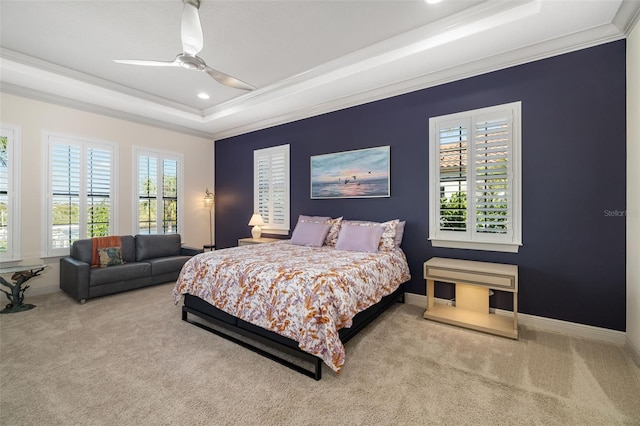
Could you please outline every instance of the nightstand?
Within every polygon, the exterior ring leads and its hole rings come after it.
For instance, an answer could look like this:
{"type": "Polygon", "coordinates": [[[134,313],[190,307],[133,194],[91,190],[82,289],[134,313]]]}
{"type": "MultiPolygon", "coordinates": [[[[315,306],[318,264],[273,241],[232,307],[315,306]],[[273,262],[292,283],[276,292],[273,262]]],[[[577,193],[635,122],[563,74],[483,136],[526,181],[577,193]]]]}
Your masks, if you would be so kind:
{"type": "Polygon", "coordinates": [[[268,243],[272,242],[281,241],[281,240],[282,239],[261,237],[261,238],[256,239],[252,238],[242,238],[238,240],[238,246],[252,245],[257,244],[268,243]]]}

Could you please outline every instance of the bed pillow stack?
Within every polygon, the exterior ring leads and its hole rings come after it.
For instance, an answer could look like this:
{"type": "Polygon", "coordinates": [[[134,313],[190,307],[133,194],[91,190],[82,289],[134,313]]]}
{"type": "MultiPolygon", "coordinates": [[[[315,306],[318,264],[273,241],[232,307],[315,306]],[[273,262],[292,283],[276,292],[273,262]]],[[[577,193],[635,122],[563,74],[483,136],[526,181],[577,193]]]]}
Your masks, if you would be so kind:
{"type": "Polygon", "coordinates": [[[314,216],[300,215],[290,240],[292,244],[317,247],[324,245],[334,247],[339,250],[370,252],[388,251],[400,246],[404,232],[405,222],[396,219],[385,222],[343,220],[343,217],[334,218],[322,216],[314,216]]]}

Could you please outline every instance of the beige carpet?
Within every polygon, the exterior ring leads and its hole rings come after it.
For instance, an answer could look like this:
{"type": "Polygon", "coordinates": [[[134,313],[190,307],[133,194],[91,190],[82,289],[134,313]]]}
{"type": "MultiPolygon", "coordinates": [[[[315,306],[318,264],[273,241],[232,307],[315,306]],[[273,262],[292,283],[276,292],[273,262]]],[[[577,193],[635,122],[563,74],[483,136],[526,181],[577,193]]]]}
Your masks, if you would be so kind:
{"type": "Polygon", "coordinates": [[[324,367],[322,380],[318,382],[180,320],[180,307],[172,304],[171,283],[127,293],[95,299],[81,305],[62,294],[26,298],[38,307],[30,311],[0,316],[0,425],[253,425],[290,424],[301,425],[408,425],[431,424],[477,425],[583,425],[640,424],[640,371],[624,348],[615,345],[522,328],[519,342],[431,322],[421,318],[422,308],[398,303],[346,345],[347,361],[340,376],[324,367]]]}

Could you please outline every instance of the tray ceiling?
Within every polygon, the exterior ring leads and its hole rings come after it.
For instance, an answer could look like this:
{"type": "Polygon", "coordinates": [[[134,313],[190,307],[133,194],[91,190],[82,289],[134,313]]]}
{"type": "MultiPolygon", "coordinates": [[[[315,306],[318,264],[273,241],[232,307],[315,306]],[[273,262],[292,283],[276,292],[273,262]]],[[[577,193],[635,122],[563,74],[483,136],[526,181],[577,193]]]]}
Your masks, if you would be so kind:
{"type": "Polygon", "coordinates": [[[1,1],[0,6],[0,71],[2,92],[22,95],[211,138],[221,138],[295,120],[602,43],[623,38],[637,18],[640,2],[636,0],[598,0],[586,1],[532,0],[510,1],[446,0],[433,5],[421,0],[369,1],[233,1],[201,0],[200,16],[204,33],[204,49],[198,54],[212,67],[258,87],[255,91],[247,92],[220,85],[204,73],[178,68],[141,67],[114,63],[112,59],[139,59],[172,60],[180,50],[180,22],[183,4],[180,0],[150,1],[1,1]],[[207,101],[196,97],[201,91],[211,96],[207,101]]]}

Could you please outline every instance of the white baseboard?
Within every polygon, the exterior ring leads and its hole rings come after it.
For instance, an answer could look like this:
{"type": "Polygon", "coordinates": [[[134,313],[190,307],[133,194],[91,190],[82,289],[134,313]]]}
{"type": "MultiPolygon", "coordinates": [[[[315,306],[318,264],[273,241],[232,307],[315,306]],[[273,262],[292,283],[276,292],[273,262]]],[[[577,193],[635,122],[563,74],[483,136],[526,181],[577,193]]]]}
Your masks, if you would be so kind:
{"type": "MultiPolygon", "coordinates": [[[[518,313],[518,324],[535,329],[551,331],[577,337],[587,338],[622,345],[627,344],[631,350],[636,350],[639,348],[633,348],[630,343],[626,338],[626,333],[619,331],[570,322],[542,317],[526,314],[518,313]]],[[[427,300],[426,295],[421,295],[410,293],[405,293],[405,302],[412,305],[426,307],[427,300]]],[[[497,315],[502,315],[511,316],[513,311],[491,309],[497,315]]],[[[434,302],[440,304],[451,304],[450,300],[434,298],[434,302]]]]}
{"type": "Polygon", "coordinates": [[[635,363],[639,366],[640,366],[640,347],[634,343],[631,339],[627,338],[626,341],[626,346],[629,351],[630,352],[635,363]]]}

